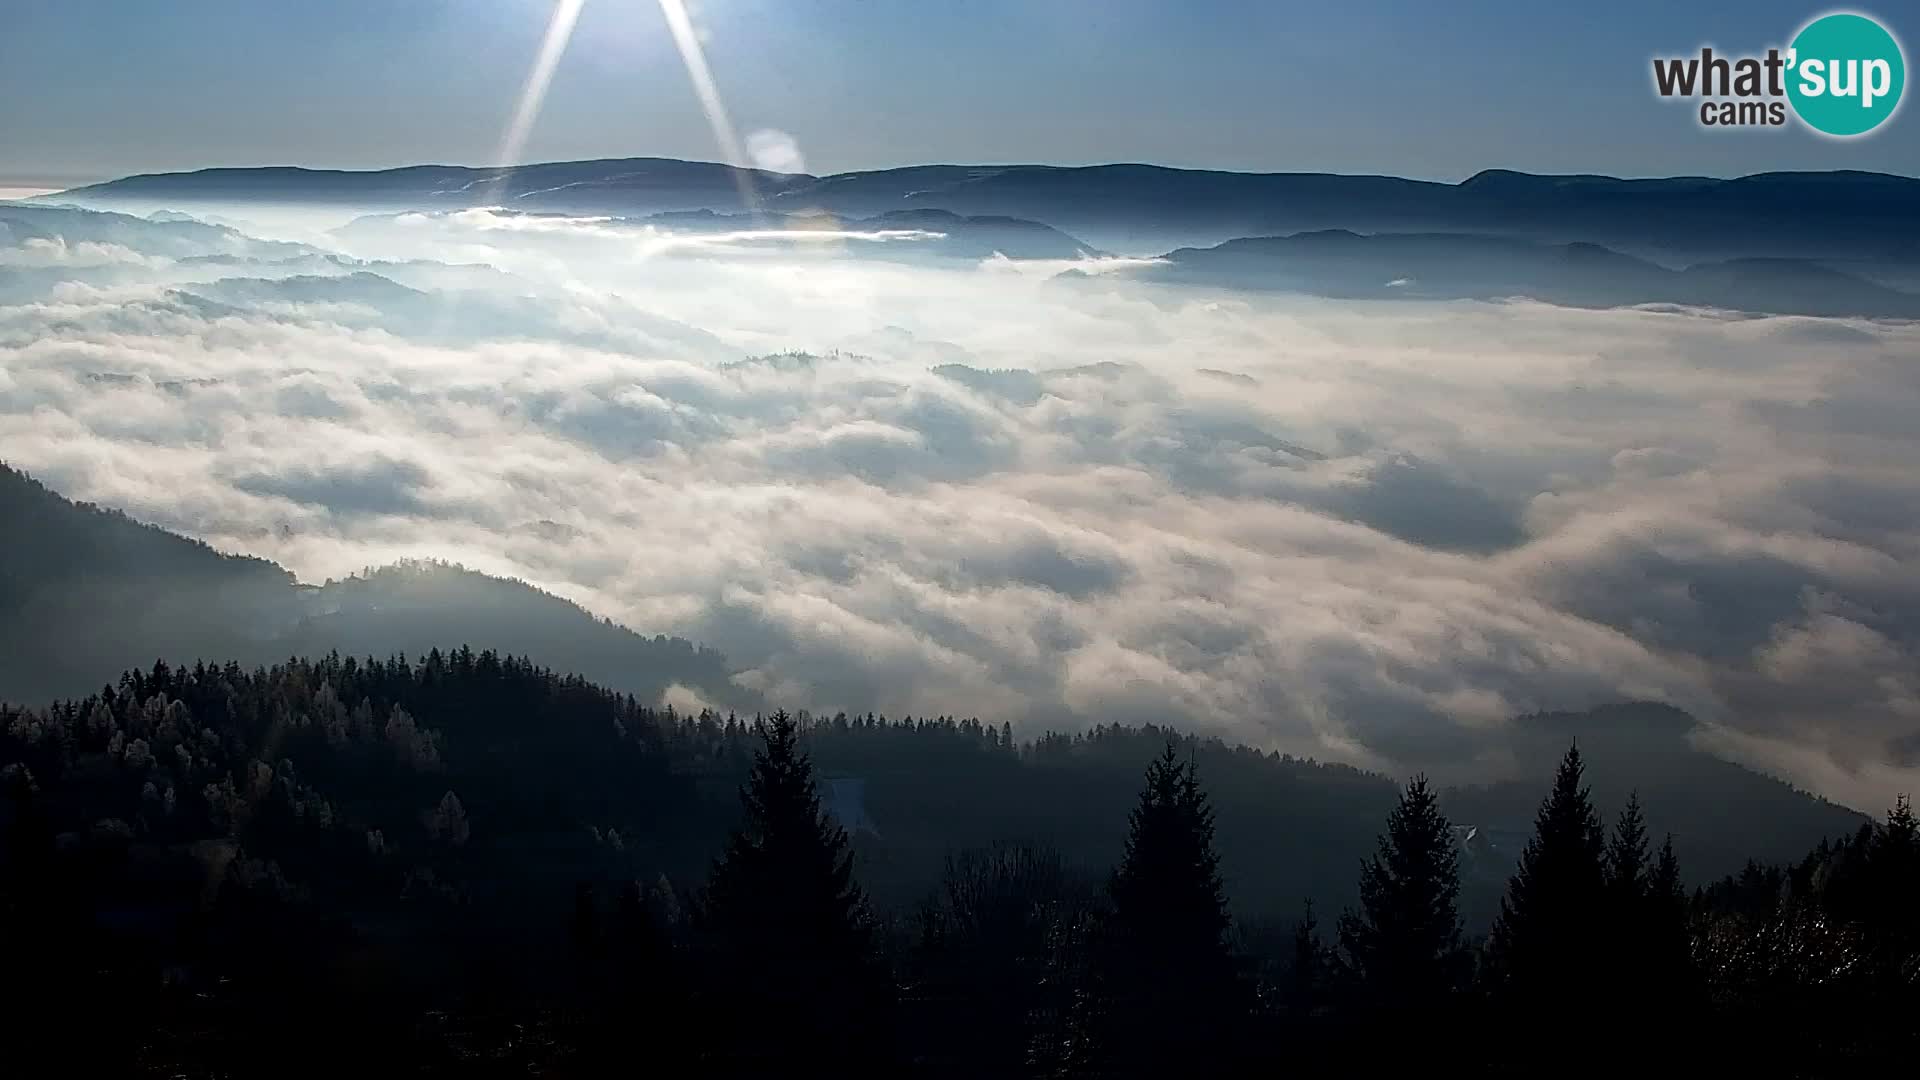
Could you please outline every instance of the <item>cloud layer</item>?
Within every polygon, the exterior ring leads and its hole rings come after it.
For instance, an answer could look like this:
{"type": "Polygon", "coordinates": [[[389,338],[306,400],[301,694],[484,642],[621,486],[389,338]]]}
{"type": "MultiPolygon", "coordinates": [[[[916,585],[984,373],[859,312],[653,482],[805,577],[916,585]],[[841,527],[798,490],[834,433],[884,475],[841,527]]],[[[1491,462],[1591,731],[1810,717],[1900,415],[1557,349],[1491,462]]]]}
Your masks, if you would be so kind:
{"type": "Polygon", "coordinates": [[[1647,696],[1675,702],[1709,722],[1712,746],[1871,809],[1920,777],[1920,327],[1666,311],[1569,311],[1536,304],[1334,303],[1170,290],[1109,273],[1070,280],[1006,259],[936,266],[856,258],[858,246],[912,238],[677,237],[603,221],[471,213],[356,226],[301,250],[207,230],[199,258],[180,236],[83,220],[0,233],[0,455],[62,490],[322,579],[404,556],[436,556],[528,579],[638,628],[701,638],[730,654],[742,685],[812,707],[974,714],[1030,728],[1168,720],[1299,753],[1466,776],[1500,766],[1499,726],[1514,713],[1647,696]]]}

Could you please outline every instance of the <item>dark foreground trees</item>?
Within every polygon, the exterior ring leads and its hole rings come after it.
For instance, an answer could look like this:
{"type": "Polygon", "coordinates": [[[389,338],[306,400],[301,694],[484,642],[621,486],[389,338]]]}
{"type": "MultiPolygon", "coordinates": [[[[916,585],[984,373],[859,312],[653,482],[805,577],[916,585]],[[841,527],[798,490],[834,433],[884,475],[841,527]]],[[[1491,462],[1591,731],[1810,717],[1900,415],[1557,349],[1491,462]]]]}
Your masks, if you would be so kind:
{"type": "Polygon", "coordinates": [[[1690,1058],[1683,1017],[1694,1003],[1678,865],[1669,839],[1656,858],[1650,857],[1644,818],[1637,795],[1630,796],[1609,836],[1592,802],[1578,745],[1568,749],[1536,817],[1535,832],[1521,856],[1486,948],[1483,984],[1490,1009],[1517,1033],[1494,1057],[1516,1070],[1555,1047],[1569,1045],[1599,1017],[1631,1024],[1640,1037],[1591,1043],[1578,1064],[1578,1069],[1599,1074],[1632,1068],[1647,1053],[1647,1038],[1663,1044],[1670,1064],[1690,1058]]]}
{"type": "Polygon", "coordinates": [[[1457,846],[1450,824],[1438,809],[1437,798],[1424,776],[1413,779],[1389,817],[1377,854],[1363,865],[1359,883],[1360,907],[1340,918],[1339,943],[1356,991],[1355,999],[1384,1024],[1430,1030],[1457,1020],[1460,998],[1472,975],[1472,958],[1464,943],[1457,903],[1459,887],[1457,846]]]}
{"type": "Polygon", "coordinates": [[[799,747],[796,724],[780,711],[763,725],[763,743],[741,796],[743,818],[714,867],[696,919],[709,1009],[739,1012],[748,1022],[727,1026],[711,1053],[712,1060],[748,1076],[800,1062],[832,1063],[838,1070],[876,1071],[890,1054],[889,986],[873,950],[872,919],[854,875],[846,831],[822,809],[810,763],[799,747]]]}
{"type": "Polygon", "coordinates": [[[1545,1045],[1567,1038],[1585,1026],[1599,1003],[1600,988],[1595,977],[1606,957],[1605,841],[1603,828],[1584,782],[1584,766],[1577,746],[1569,750],[1559,766],[1553,786],[1536,817],[1535,832],[1522,853],[1487,946],[1488,990],[1530,1044],[1545,1045]]]}
{"type": "MultiPolygon", "coordinates": [[[[1558,772],[1488,948],[1459,923],[1461,878],[1506,876],[1503,850],[1456,840],[1435,790],[1418,779],[1401,793],[1336,929],[1262,920],[1271,898],[1231,912],[1214,837],[1215,811],[1190,747],[1138,728],[1015,746],[1005,731],[971,723],[678,717],[506,658],[460,650],[414,663],[325,659],[250,673],[236,667],[134,671],[100,695],[42,710],[0,706],[0,944],[7,958],[1,1051],[11,1074],[188,1075],[339,1075],[357,1068],[426,1075],[815,1074],[952,1077],[1259,1076],[1410,1065],[1523,1074],[1676,1069],[1768,1075],[1858,1075],[1920,1054],[1920,841],[1909,805],[1786,866],[1758,866],[1688,896],[1671,842],[1655,844],[1635,802],[1604,827],[1574,753],[1558,772]],[[821,808],[809,754],[890,782],[873,815],[890,835],[850,841],[821,808]],[[891,800],[921,782],[1006,843],[909,866],[900,854],[958,833],[923,830],[891,800]],[[1107,792],[1073,858],[1019,838],[1047,835],[1054,807],[1107,792]],[[1089,756],[1107,771],[1149,764],[1144,782],[1086,783],[1089,756]],[[1534,1038],[1556,1026],[1577,1036],[1556,1049],[1534,1038]],[[998,798],[1020,784],[1054,799],[998,798]]],[[[1225,792],[1319,775],[1208,752],[1205,780],[1225,792]]],[[[1276,836],[1273,860],[1295,860],[1305,841],[1276,836]]],[[[1272,819],[1318,837],[1316,817],[1272,819]]]]}
{"type": "Polygon", "coordinates": [[[1088,985],[1081,991],[1062,1065],[1068,1076],[1153,1077],[1181,1074],[1202,1055],[1221,1062],[1243,1059],[1252,996],[1237,970],[1227,936],[1231,921],[1213,843],[1214,815],[1192,764],[1181,764],[1177,747],[1171,741],[1148,768],[1138,803],[1130,814],[1123,858],[1107,885],[1109,910],[1096,929],[1088,985]]]}
{"type": "Polygon", "coordinates": [[[1720,1056],[1737,1066],[1782,1075],[1864,1075],[1870,1069],[1908,1069],[1920,1047],[1920,908],[1916,903],[1920,856],[1911,804],[1902,797],[1882,822],[1863,825],[1855,835],[1822,845],[1795,866],[1754,865],[1703,890],[1693,903],[1692,945],[1708,1011],[1702,1039],[1719,1048],[1720,1056]],[[1750,1032],[1769,1032],[1766,1040],[1750,1039],[1750,1032]]]}
{"type": "Polygon", "coordinates": [[[1653,1037],[1677,1036],[1684,1016],[1698,1005],[1698,987],[1691,958],[1687,922],[1687,900],[1670,837],[1666,838],[1657,852],[1650,849],[1639,799],[1634,794],[1620,814],[1608,840],[1604,865],[1604,920],[1597,929],[1604,950],[1593,976],[1603,1002],[1631,1002],[1645,1014],[1645,1028],[1653,1037]]]}
{"type": "Polygon", "coordinates": [[[1079,988],[1086,985],[1087,942],[1100,909],[1098,889],[1088,875],[1068,865],[1057,851],[1028,844],[961,851],[949,857],[939,896],[919,913],[916,940],[900,980],[900,1056],[918,1075],[960,1078],[1054,1076],[1065,1057],[1079,988]]]}

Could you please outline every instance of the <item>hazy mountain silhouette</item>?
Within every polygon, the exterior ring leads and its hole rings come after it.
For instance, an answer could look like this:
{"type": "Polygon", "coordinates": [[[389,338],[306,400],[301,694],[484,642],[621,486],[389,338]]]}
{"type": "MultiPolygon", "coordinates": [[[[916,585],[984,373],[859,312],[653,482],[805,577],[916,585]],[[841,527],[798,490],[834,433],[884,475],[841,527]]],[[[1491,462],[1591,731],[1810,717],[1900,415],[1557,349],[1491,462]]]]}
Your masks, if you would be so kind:
{"type": "Polygon", "coordinates": [[[742,169],[714,163],[657,158],[637,158],[537,164],[504,169],[425,165],[373,171],[308,169],[291,167],[213,168],[181,173],[144,174],[77,189],[62,196],[92,199],[174,199],[187,203],[206,200],[293,203],[343,203],[423,208],[435,205],[516,204],[531,200],[546,208],[646,205],[656,209],[689,209],[710,206],[718,197],[724,205],[739,206],[741,183],[749,181],[757,192],[769,193],[812,183],[816,178],[742,169]]]}
{"type": "Polygon", "coordinates": [[[0,203],[0,240],[14,246],[37,240],[73,245],[88,243],[120,245],[146,254],[181,259],[236,258],[270,260],[323,254],[299,243],[257,239],[228,226],[163,214],[140,216],[110,212],[79,212],[66,207],[23,202],[0,203]],[[210,249],[221,254],[208,256],[210,249]]]}
{"type": "Polygon", "coordinates": [[[967,216],[1002,216],[1047,222],[1105,248],[1144,252],[1236,238],[1336,228],[1367,232],[1477,232],[1561,243],[1582,240],[1632,251],[1714,256],[1874,257],[1910,261],[1920,232],[1920,179],[1855,171],[1766,173],[1730,179],[1698,177],[1628,179],[1591,175],[1545,176],[1491,169],[1456,184],[1387,177],[1305,173],[1242,173],[1124,164],[1079,167],[931,165],[820,176],[775,173],[669,159],[643,158],[538,164],[505,169],[423,166],[367,172],[291,169],[219,169],[135,176],[65,192],[51,198],[100,203],[259,201],[349,203],[389,209],[498,204],[523,209],[632,214],[695,209],[740,212],[750,191],[758,209],[868,217],[897,210],[936,208],[967,216]]]}
{"type": "Polygon", "coordinates": [[[1920,318],[1920,295],[1898,291],[1802,258],[1748,258],[1702,263],[1677,271],[1591,243],[1545,244],[1522,239],[1462,234],[1359,234],[1342,229],[1282,236],[1237,239],[1208,248],[1180,248],[1143,272],[1151,280],[1238,288],[1271,289],[1347,298],[1486,299],[1521,295],[1565,306],[1606,307],[1640,304],[1690,305],[1807,316],[1920,318]]]}
{"type": "Polygon", "coordinates": [[[0,701],[37,702],[88,693],[127,668],[200,660],[262,664],[298,655],[417,656],[462,645],[520,655],[652,702],[675,683],[719,704],[752,706],[754,699],[731,685],[723,655],[682,639],[643,636],[530,585],[439,563],[407,563],[316,586],[298,584],[291,573],[268,560],[227,554],[114,511],[68,500],[20,472],[0,465],[0,701]]]}

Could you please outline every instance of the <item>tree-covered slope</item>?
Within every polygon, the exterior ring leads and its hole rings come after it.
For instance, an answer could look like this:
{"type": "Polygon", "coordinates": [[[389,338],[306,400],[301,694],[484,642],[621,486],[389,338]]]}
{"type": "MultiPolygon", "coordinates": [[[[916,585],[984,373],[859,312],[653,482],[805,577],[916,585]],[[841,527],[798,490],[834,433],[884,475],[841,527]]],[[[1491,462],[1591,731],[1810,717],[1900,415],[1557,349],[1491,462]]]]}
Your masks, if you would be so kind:
{"type": "Polygon", "coordinates": [[[724,656],[683,639],[640,634],[530,585],[442,563],[406,563],[315,586],[301,586],[286,569],[264,559],[228,554],[115,511],[69,500],[21,472],[0,464],[0,702],[33,703],[90,693],[129,668],[147,668],[158,658],[180,667],[201,660],[253,667],[300,655],[422,655],[432,648],[462,645],[521,655],[653,702],[676,683],[718,703],[750,705],[753,699],[732,685],[724,656]]]}

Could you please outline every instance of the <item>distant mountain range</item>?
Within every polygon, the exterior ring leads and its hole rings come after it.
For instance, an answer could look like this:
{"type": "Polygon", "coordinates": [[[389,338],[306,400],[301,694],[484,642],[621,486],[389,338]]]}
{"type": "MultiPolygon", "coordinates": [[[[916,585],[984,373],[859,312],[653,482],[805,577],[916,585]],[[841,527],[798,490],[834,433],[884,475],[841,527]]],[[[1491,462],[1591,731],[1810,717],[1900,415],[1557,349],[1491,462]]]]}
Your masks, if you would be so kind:
{"type": "Polygon", "coordinates": [[[938,209],[966,216],[998,216],[1045,222],[1102,248],[1142,254],[1236,238],[1332,229],[1372,232],[1462,232],[1527,238],[1549,243],[1589,242],[1637,253],[1690,259],[1752,255],[1912,260],[1920,242],[1920,179],[1855,171],[1766,173],[1730,179],[1699,177],[1627,179],[1590,175],[1537,175],[1492,169],[1455,184],[1387,177],[1309,173],[1243,173],[1125,164],[1080,167],[930,165],[828,175],[786,174],[674,159],[636,158],[527,165],[506,169],[424,166],[362,172],[275,168],[228,168],[133,176],[51,196],[90,204],[232,202],[332,203],[391,210],[496,205],[522,209],[635,215],[687,210],[813,212],[865,218],[901,210],[938,209]]]}
{"type": "MultiPolygon", "coordinates": [[[[1112,250],[1159,256],[1158,263],[1136,274],[1159,282],[1369,299],[1493,299],[1520,296],[1571,306],[1677,305],[1803,316],[1920,318],[1920,179],[1856,172],[1763,174],[1729,180],[1692,177],[1646,180],[1486,171],[1458,184],[1327,174],[1250,174],[1135,166],[927,166],[825,176],[774,173],[666,158],[536,164],[503,170],[431,165],[360,173],[283,168],[227,169],[135,176],[45,197],[88,207],[134,209],[316,203],[369,211],[342,229],[342,235],[373,234],[397,214],[496,205],[527,214],[591,214],[682,233],[863,232],[872,240],[847,250],[864,258],[1077,259],[1112,250]]],[[[99,223],[87,231],[114,235],[117,227],[99,223]]],[[[191,222],[161,221],[187,235],[191,222]]]]}
{"type": "Polygon", "coordinates": [[[1600,308],[1635,305],[1685,305],[1804,316],[1920,318],[1920,295],[1899,291],[1805,258],[1749,257],[1703,262],[1676,270],[1590,243],[1548,244],[1523,239],[1459,234],[1384,234],[1365,236],[1341,229],[1288,236],[1238,239],[1207,248],[1180,248],[1144,272],[1151,280],[1246,289],[1266,289],[1359,299],[1491,299],[1518,295],[1565,306],[1600,308]]]}

